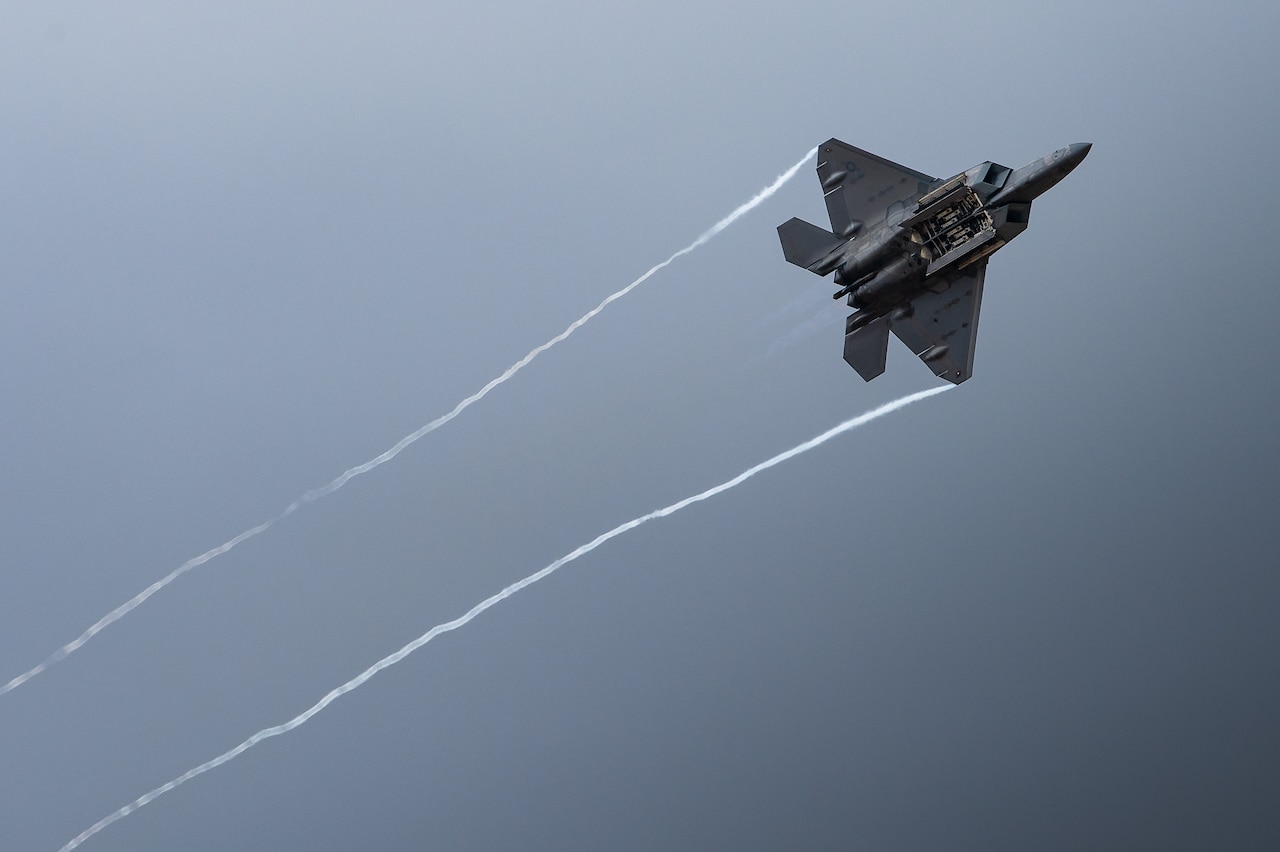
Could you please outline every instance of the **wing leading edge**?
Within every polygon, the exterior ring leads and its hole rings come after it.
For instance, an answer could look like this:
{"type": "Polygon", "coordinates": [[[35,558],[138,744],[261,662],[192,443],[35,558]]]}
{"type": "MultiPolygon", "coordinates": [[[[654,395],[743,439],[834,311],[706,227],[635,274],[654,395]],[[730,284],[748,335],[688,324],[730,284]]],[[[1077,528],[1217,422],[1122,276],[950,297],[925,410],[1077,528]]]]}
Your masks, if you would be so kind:
{"type": "Polygon", "coordinates": [[[894,334],[931,368],[939,377],[958,385],[972,374],[977,329],[987,262],[985,259],[951,278],[949,285],[939,292],[927,290],[912,300],[908,309],[893,313],[890,327],[894,334]]]}
{"type": "Polygon", "coordinates": [[[847,238],[884,217],[896,203],[905,205],[927,192],[937,179],[845,143],[833,138],[819,146],[817,173],[824,193],[833,231],[837,236],[847,238]]]}

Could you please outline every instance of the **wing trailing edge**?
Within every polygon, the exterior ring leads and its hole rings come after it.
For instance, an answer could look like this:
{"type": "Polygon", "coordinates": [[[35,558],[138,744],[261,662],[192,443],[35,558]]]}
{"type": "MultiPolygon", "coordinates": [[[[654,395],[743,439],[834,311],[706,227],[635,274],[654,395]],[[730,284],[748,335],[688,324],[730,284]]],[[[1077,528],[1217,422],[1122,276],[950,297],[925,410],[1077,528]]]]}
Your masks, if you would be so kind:
{"type": "Polygon", "coordinates": [[[885,371],[889,330],[896,336],[939,377],[958,385],[972,374],[976,337],[986,265],[985,259],[956,275],[939,290],[925,289],[911,300],[883,315],[869,320],[864,312],[848,316],[844,346],[844,359],[866,382],[875,378],[885,371]]]}
{"type": "Polygon", "coordinates": [[[972,373],[979,315],[987,261],[983,259],[952,278],[948,286],[939,292],[926,290],[912,300],[908,308],[893,315],[892,332],[940,377],[955,384],[965,381],[972,373]]]}

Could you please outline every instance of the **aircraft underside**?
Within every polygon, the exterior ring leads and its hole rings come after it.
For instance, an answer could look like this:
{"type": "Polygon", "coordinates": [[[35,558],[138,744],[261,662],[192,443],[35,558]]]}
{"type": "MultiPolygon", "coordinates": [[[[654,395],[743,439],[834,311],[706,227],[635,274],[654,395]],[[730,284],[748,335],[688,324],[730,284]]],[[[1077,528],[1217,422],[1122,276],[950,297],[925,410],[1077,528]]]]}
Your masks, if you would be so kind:
{"type": "Polygon", "coordinates": [[[987,161],[944,182],[833,139],[820,146],[817,169],[832,227],[830,231],[795,218],[777,228],[786,260],[822,276],[835,272],[836,297],[859,309],[846,320],[844,359],[867,381],[883,373],[890,330],[940,377],[957,384],[971,376],[984,279],[989,257],[1027,228],[1032,199],[1054,184],[1080,162],[1091,146],[1080,142],[1016,170],[987,161]]]}

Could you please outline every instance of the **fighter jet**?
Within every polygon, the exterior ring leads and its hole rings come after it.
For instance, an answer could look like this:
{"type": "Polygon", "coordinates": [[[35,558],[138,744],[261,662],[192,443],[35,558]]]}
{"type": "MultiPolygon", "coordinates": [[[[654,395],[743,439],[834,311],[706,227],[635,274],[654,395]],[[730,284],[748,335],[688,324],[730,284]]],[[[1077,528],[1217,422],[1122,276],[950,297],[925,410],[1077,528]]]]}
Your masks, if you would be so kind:
{"type": "Polygon", "coordinates": [[[959,385],[971,376],[984,278],[989,257],[1027,228],[1032,201],[1072,171],[1088,154],[1092,143],[1074,143],[1015,170],[987,161],[946,180],[931,177],[832,138],[819,147],[817,169],[831,223],[831,232],[795,217],[777,228],[786,260],[822,276],[835,272],[836,300],[847,296],[848,304],[857,309],[846,321],[844,358],[867,382],[884,372],[890,330],[940,377],[959,385]]]}

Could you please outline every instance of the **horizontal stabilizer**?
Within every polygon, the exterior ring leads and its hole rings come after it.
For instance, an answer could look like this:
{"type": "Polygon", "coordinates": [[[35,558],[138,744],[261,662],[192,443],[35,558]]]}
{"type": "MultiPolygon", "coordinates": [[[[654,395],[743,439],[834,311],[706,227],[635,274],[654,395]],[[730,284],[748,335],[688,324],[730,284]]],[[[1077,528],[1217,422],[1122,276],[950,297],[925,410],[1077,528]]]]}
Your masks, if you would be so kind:
{"type": "MultiPolygon", "coordinates": [[[[890,321],[888,316],[883,316],[845,333],[844,358],[865,381],[870,381],[885,371],[890,321]]],[[[859,316],[855,313],[850,319],[859,316]]]]}
{"type": "Polygon", "coordinates": [[[793,218],[777,228],[786,261],[823,275],[829,273],[831,269],[813,269],[817,264],[847,241],[820,227],[797,218],[793,218]]]}

